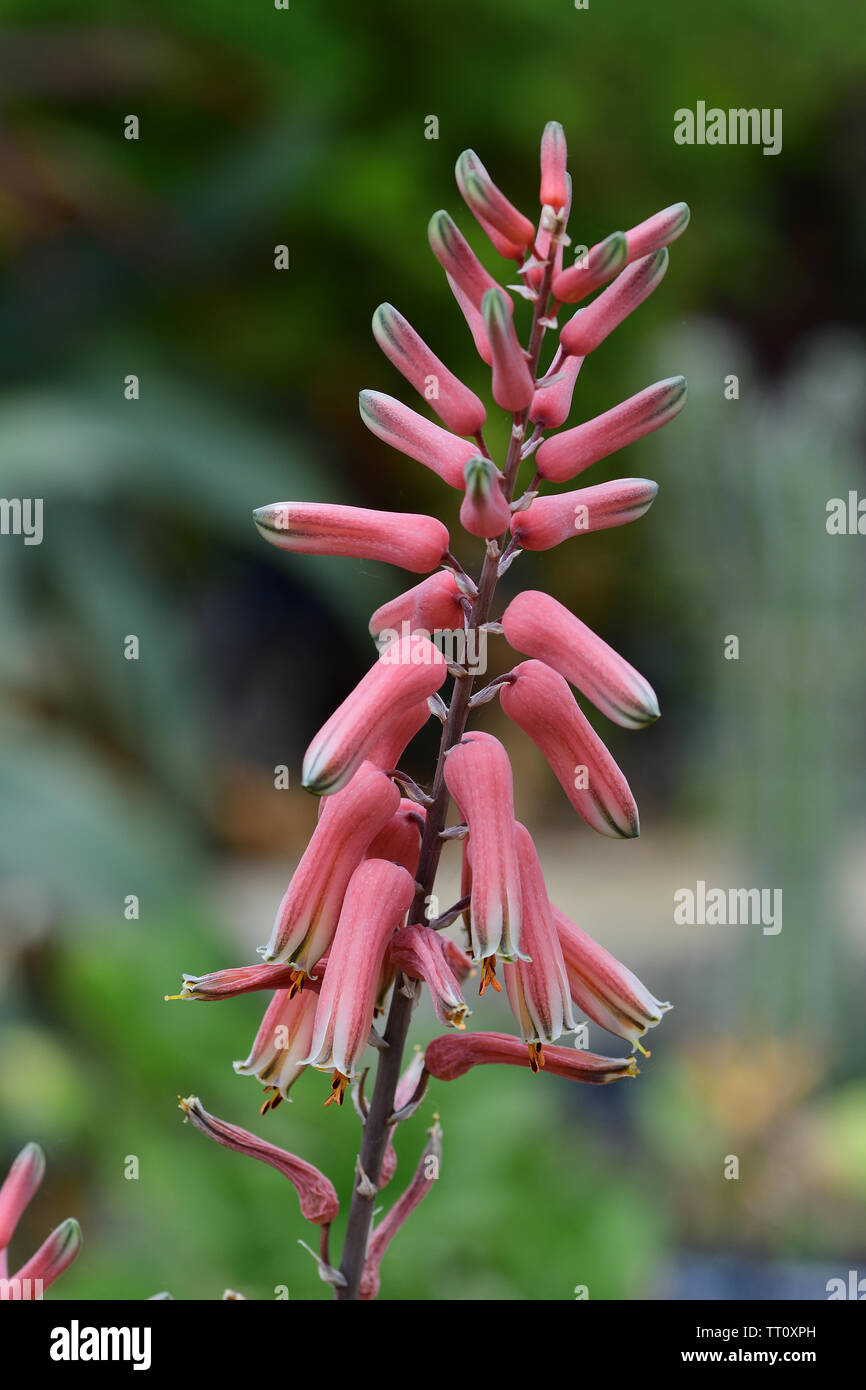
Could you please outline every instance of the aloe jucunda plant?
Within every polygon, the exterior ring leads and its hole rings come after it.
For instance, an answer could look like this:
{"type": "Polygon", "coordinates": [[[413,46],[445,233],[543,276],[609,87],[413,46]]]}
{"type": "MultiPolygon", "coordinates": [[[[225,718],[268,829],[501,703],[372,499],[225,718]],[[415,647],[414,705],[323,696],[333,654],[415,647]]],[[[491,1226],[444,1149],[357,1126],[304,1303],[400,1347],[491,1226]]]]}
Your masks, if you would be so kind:
{"type": "Polygon", "coordinates": [[[551,121],[541,139],[540,219],[537,227],[508,201],[471,150],[457,160],[457,183],[467,206],[500,255],[517,263],[516,282],[503,289],[484,268],[446,211],[433,214],[429,242],[491,375],[491,395],[511,421],[506,458],[496,462],[485,444],[486,407],[443,364],[395,307],[381,304],[373,316],[373,333],[386,356],[438,415],[441,425],[378,390],[361,392],[361,417],[373,434],[434,472],[461,495],[460,524],[484,543],[475,579],[453,558],[446,526],[435,517],[298,501],[261,506],[253,518],[264,539],[288,551],[382,560],[426,578],[374,614],[369,627],[380,648],[372,668],[312,740],[303,762],[303,785],[322,799],[317,826],[280,905],[262,963],[183,980],[182,999],[221,999],[257,989],[274,992],[248,1058],[234,1067],[266,1086],[262,1114],[277,1107],[307,1067],[332,1073],[327,1104],[342,1104],[349,1083],[363,1130],[341,1261],[332,1260],[328,1234],[339,1204],[332,1183],[307,1162],[207,1113],[195,1096],[181,1102],[187,1118],[216,1141],[277,1167],[295,1185],[305,1218],[320,1226],[319,1271],[341,1301],[376,1297],[384,1248],[438,1176],[442,1137],[436,1122],[410,1186],[373,1229],[375,1199],[395,1171],[394,1133],[421,1103],[428,1076],[451,1081],[475,1065],[508,1063],[597,1085],[636,1074],[634,1057],[606,1058],[555,1042],[576,1029],[575,1010],[636,1046],[667,1010],[631,972],[551,904],[530,832],[515,819],[511,766],[504,746],[489,734],[466,730],[471,712],[491,699],[539,746],[577,813],[600,834],[628,838],[639,834],[638,810],[625,778],[574,699],[572,685],[617,724],[636,729],[658,718],[658,703],[647,680],[555,599],[536,590],[518,593],[497,622],[492,616],[496,583],[523,550],[545,550],[583,533],[618,526],[645,514],[657,485],[635,477],[546,495],[545,486],[570,482],[590,465],[671,420],[684,406],[687,385],[681,376],[658,382],[596,418],[564,430],[582,361],[658,286],[668,267],[668,245],[685,230],[690,212],[682,202],[603,240],[564,266],[571,192],[563,127],[551,121]],[[477,692],[472,664],[449,660],[430,635],[458,628],[465,634],[500,633],[525,660],[477,692]],[[500,990],[499,965],[519,1035],[467,1032],[463,984],[476,966],[481,988],[500,990]],[[431,716],[443,723],[438,758],[427,793],[398,767],[406,746],[431,716]],[[440,853],[449,838],[463,842],[463,898],[448,911],[429,920],[440,853]],[[453,1028],[403,1065],[412,1010],[426,982],[439,1020],[453,1028]],[[542,347],[565,305],[582,305],[565,321],[546,369],[541,368],[542,347]],[[375,1083],[367,1099],[359,1065],[369,1041],[379,1050],[375,1083]],[[512,292],[530,302],[527,346],[517,334],[512,292]],[[535,475],[521,496],[514,495],[521,464],[534,456],[535,475]],[[461,915],[467,928],[466,953],[444,933],[461,915]],[[446,826],[452,797],[462,819],[446,826]],[[381,1037],[372,1026],[379,1011],[386,1015],[381,1037]]]}

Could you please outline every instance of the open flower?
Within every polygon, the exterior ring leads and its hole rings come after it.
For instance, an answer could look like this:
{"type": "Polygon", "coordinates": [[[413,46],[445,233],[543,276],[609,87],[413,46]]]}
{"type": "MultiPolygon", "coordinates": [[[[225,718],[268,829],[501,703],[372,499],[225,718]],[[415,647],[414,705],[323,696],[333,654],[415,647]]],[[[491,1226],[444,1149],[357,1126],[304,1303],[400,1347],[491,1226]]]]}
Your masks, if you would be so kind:
{"type": "Polygon", "coordinates": [[[413,877],[399,865],[381,860],[366,860],[353,874],[346,893],[316,1009],[313,1036],[305,1063],[334,1073],[330,1100],[341,1104],[347,1082],[356,1072],[357,1061],[367,1044],[372,1024],[381,970],[391,935],[401,925],[416,893],[413,877]]]}
{"type": "Polygon", "coordinates": [[[531,660],[518,665],[513,672],[516,679],[500,688],[500,703],[505,714],[527,733],[543,753],[575,809],[592,828],[608,836],[630,838],[639,835],[639,818],[636,804],[626,781],[611,755],[578,707],[564,678],[541,661],[531,660]]]}
{"type": "MultiPolygon", "coordinates": [[[[499,1033],[466,1033],[444,1034],[428,1044],[425,1053],[425,1064],[432,1077],[445,1081],[457,1080],[474,1066],[492,1064],[512,1065],[537,1071],[522,1039],[499,1033]]],[[[589,1084],[598,1085],[637,1075],[637,1067],[633,1057],[611,1058],[576,1049],[549,1045],[544,1050],[544,1069],[547,1073],[589,1084]]]]}
{"type": "Polygon", "coordinates": [[[307,1056],[312,1038],[318,992],[321,986],[317,980],[317,989],[306,987],[296,992],[286,989],[276,991],[265,1013],[248,1057],[232,1064],[236,1073],[255,1076],[266,1089],[266,1098],[261,1113],[274,1109],[284,1100],[290,1100],[289,1090],[304,1070],[303,1059],[307,1056]]]}
{"type": "Polygon", "coordinates": [[[336,930],[344,895],[350,879],[374,837],[386,826],[400,806],[400,793],[392,780],[369,762],[364,762],[347,787],[328,801],[277,911],[270,940],[264,952],[266,961],[290,961],[298,971],[309,975],[329,946],[336,930]]]}
{"type": "Polygon", "coordinates": [[[333,794],[345,786],[368,753],[387,731],[390,725],[437,691],[444,682],[447,672],[447,661],[435,645],[421,634],[411,634],[386,646],[371,669],[325,724],[309,745],[303,764],[302,781],[305,788],[317,794],[333,794]]]}
{"type": "Polygon", "coordinates": [[[526,590],[511,600],[502,617],[504,635],[514,649],[551,667],[588,697],[598,708],[616,723],[629,728],[641,728],[659,717],[658,703],[652,687],[637,671],[586,625],[555,599],[542,591],[526,590]]]}
{"type": "Polygon", "coordinates": [[[179,1097],[179,1104],[186,1119],[197,1129],[222,1146],[264,1162],[283,1174],[294,1186],[298,1194],[302,1215],[314,1225],[330,1224],[338,1214],[339,1204],[336,1192],[330,1180],[310,1163],[264,1140],[241,1128],[209,1114],[195,1095],[184,1099],[179,1097]]]}
{"type": "Polygon", "coordinates": [[[491,736],[474,731],[449,751],[445,761],[445,781],[468,826],[472,876],[471,888],[470,925],[473,958],[484,964],[482,987],[492,981],[496,953],[513,960],[519,953],[521,922],[521,897],[514,828],[513,781],[510,761],[502,744],[491,736]]]}
{"type": "Polygon", "coordinates": [[[672,1005],[658,1001],[633,973],[558,909],[553,907],[553,916],[563,955],[572,1000],[589,1018],[611,1033],[624,1038],[639,1048],[639,1040],[647,1030],[656,1026],[672,1005]]]}
{"type": "Polygon", "coordinates": [[[70,1218],[62,1222],[47,1238],[35,1253],[10,1277],[8,1273],[8,1248],[21,1217],[41,1184],[45,1169],[45,1158],[41,1146],[29,1142],[16,1157],[0,1189],[0,1291],[3,1297],[23,1301],[38,1300],[73,1261],[81,1247],[81,1231],[77,1222],[70,1218]]]}
{"type": "Polygon", "coordinates": [[[505,964],[503,975],[510,1005],[529,1049],[530,1061],[533,1069],[544,1065],[543,1044],[553,1042],[565,1031],[575,1031],[568,981],[563,954],[548,898],[542,870],[532,838],[524,826],[516,823],[515,840],[519,865],[522,897],[521,944],[528,958],[505,964]]]}
{"type": "Polygon", "coordinates": [[[378,511],[334,504],[286,501],[260,507],[252,513],[259,534],[278,548],[298,554],[334,555],[382,561],[416,573],[427,573],[440,564],[449,544],[448,529],[436,518],[421,514],[378,511]]]}
{"type": "Polygon", "coordinates": [[[412,925],[403,928],[395,933],[390,943],[390,962],[410,978],[422,980],[427,984],[437,1017],[441,1021],[462,1030],[465,1026],[465,1018],[470,1012],[463,997],[459,982],[454,973],[440,933],[428,926],[412,925]]]}

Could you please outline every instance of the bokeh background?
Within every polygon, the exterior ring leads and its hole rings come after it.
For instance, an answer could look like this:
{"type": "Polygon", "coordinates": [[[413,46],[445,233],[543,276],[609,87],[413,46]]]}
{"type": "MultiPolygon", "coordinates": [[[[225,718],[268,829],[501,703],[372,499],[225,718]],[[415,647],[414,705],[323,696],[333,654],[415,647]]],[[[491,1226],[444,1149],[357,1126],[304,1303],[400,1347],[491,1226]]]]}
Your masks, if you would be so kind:
{"type": "MultiPolygon", "coordinates": [[[[0,472],[3,495],[45,498],[44,544],[0,541],[0,737],[0,1161],[34,1138],[47,1149],[49,1173],[15,1241],[21,1258],[66,1214],[80,1218],[86,1246],[52,1296],[218,1298],[227,1285],[255,1298],[329,1296],[297,1241],[310,1235],[280,1175],[209,1144],[181,1121],[179,1092],[321,1164],[348,1195],[358,1136],[353,1109],[322,1110],[326,1079],[308,1074],[291,1104],[259,1122],[257,1083],[232,1073],[259,1023],[264,996],[211,1005],[162,1002],[187,972],[252,960],[316,817],[306,793],[274,789],[276,763],[296,771],[310,736],[371,662],[366,618],[406,578],[363,562],[294,559],[265,547],[249,523],[253,506],[287,497],[435,511],[455,525],[457,505],[433,476],[381,445],[358,421],[355,393],[365,385],[407,395],[368,330],[375,305],[393,301],[458,373],[486,397],[487,376],[425,239],[430,212],[447,206],[496,275],[506,274],[462,205],[451,177],[458,152],[473,146],[511,198],[534,214],[539,132],[552,117],[566,126],[574,182],[573,239],[588,244],[681,198],[693,214],[662,288],[583,368],[572,418],[589,418],[662,376],[687,374],[690,403],[675,424],[593,469],[592,482],[624,473],[658,478],[660,497],[643,522],[518,562],[510,586],[547,586],[647,674],[661,696],[662,721],[637,734],[598,724],[634,788],[643,816],[639,842],[603,842],[575,819],[533,747],[511,730],[519,813],[536,831],[554,899],[674,1003],[637,1081],[596,1091],[496,1068],[431,1087],[423,1111],[401,1131],[394,1196],[412,1168],[434,1110],[442,1117],[446,1159],[436,1191],[394,1243],[383,1271],[384,1298],[487,1300],[597,1298],[824,1298],[826,1279],[866,1268],[866,1090],[864,1059],[863,537],[826,534],[826,501],[863,487],[866,34],[855,1],[741,0],[697,9],[687,0],[518,3],[270,3],[4,0],[0,90],[0,472]],[[783,151],[674,144],[673,111],[697,104],[783,108],[783,151]],[[696,884],[783,888],[784,928],[675,926],[672,894],[696,884]],[[290,247],[290,270],[273,269],[277,243],[290,247]],[[127,374],[140,376],[140,400],[123,399],[127,374]],[[740,1180],[724,1180],[726,1155],[740,1157],[740,1180]],[[140,660],[122,658],[129,633],[140,637],[140,660]],[[126,115],[140,117],[140,139],[123,138],[126,115]],[[140,919],[124,918],[126,895],[140,896],[140,919]],[[740,637],[740,660],[723,658],[729,634],[740,637]]],[[[505,1006],[484,1002],[472,1024],[510,1028],[505,1006]]],[[[426,777],[433,738],[413,746],[410,769],[426,777]]],[[[439,1030],[425,1006],[416,1020],[418,1042],[439,1030]]],[[[591,1025],[596,1051],[623,1047],[591,1025]]]]}

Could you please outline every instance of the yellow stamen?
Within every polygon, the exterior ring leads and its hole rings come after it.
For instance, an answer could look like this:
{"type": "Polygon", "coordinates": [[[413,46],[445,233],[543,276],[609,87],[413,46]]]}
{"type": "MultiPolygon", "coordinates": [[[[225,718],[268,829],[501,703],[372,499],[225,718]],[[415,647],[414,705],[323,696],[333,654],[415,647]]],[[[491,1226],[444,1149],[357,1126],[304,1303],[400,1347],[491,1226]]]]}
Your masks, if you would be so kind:
{"type": "Polygon", "coordinates": [[[482,972],[481,981],[479,989],[479,996],[483,995],[487,987],[491,987],[497,992],[501,992],[502,987],[496,978],[495,971],[496,957],[492,955],[483,959],[482,964],[482,972]]]}
{"type": "Polygon", "coordinates": [[[545,1062],[542,1043],[533,1041],[528,1044],[531,1071],[535,1073],[544,1068],[545,1062]]]}
{"type": "Polygon", "coordinates": [[[331,1085],[331,1093],[324,1103],[325,1107],[333,1103],[342,1106],[344,1098],[344,1095],[349,1078],[336,1069],[333,1074],[331,1085]]]}

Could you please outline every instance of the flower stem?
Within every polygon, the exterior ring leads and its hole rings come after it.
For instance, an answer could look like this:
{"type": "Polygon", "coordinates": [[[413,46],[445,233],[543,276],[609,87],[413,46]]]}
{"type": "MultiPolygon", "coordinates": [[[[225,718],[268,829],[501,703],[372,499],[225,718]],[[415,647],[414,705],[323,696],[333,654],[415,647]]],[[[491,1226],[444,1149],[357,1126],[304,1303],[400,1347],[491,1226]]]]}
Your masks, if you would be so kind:
{"type": "MultiPolygon", "coordinates": [[[[353,1191],[340,1269],[346,1284],[334,1288],[338,1301],[357,1301],[378,1186],[390,1127],[414,1000],[395,987],[383,1037],[387,1048],[380,1055],[374,1088],[364,1124],[357,1177],[353,1191]]],[[[445,754],[461,739],[466,725],[475,676],[467,674],[456,679],[447,717],[444,723],[428,812],[422,838],[417,876],[418,887],[408,921],[424,924],[426,903],[433,890],[443,843],[441,832],[445,827],[450,798],[444,779],[445,754]]],[[[529,367],[535,376],[546,326],[542,322],[549,299],[558,238],[552,236],[541,287],[534,307],[529,346],[529,367]]],[[[499,557],[488,549],[466,627],[474,630],[488,621],[498,576],[499,557]]],[[[503,473],[506,498],[510,502],[518,473],[529,409],[515,416],[503,473]]]]}

